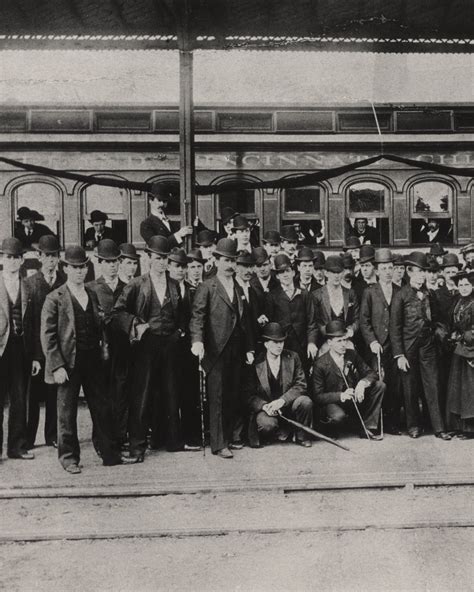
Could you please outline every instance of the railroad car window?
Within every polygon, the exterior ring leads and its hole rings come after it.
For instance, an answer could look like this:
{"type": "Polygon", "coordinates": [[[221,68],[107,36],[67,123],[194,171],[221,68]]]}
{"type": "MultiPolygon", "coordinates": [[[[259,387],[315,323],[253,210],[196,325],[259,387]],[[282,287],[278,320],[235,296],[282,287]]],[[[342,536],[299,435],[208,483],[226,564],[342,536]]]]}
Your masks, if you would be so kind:
{"type": "Polygon", "coordinates": [[[51,184],[40,182],[29,182],[16,187],[14,196],[15,200],[14,208],[15,206],[15,230],[22,224],[17,215],[20,208],[27,208],[32,211],[35,218],[36,223],[45,226],[54,234],[60,238],[61,215],[61,197],[59,189],[51,184]]]}
{"type": "Polygon", "coordinates": [[[389,244],[390,240],[390,232],[389,197],[388,190],[383,184],[375,182],[356,182],[349,186],[347,192],[347,203],[346,236],[356,236],[362,243],[378,245],[389,244]]]}
{"type": "Polygon", "coordinates": [[[326,237],[324,215],[324,194],[322,188],[318,187],[306,187],[304,188],[291,188],[284,190],[282,197],[282,225],[290,224],[294,224],[299,236],[299,240],[301,244],[309,246],[324,245],[326,237]]]}
{"type": "Polygon", "coordinates": [[[254,190],[244,190],[231,191],[221,194],[219,198],[219,211],[221,212],[223,208],[230,207],[234,210],[249,217],[256,214],[255,205],[255,194],[254,190]]]}
{"type": "Polygon", "coordinates": [[[412,242],[418,244],[427,244],[436,242],[453,244],[453,188],[443,181],[420,181],[411,187],[410,196],[411,224],[412,242]]]}
{"type": "Polygon", "coordinates": [[[129,193],[124,189],[94,185],[86,187],[83,191],[83,242],[86,247],[91,248],[95,246],[94,242],[97,237],[107,238],[111,238],[119,244],[128,241],[129,193]],[[106,216],[102,216],[104,229],[101,233],[96,233],[92,221],[91,214],[94,213],[94,220],[100,217],[97,213],[98,211],[106,216]]]}
{"type": "Polygon", "coordinates": [[[169,219],[171,228],[173,232],[178,231],[181,225],[181,220],[180,216],[181,212],[180,187],[179,181],[165,179],[164,178],[162,184],[160,180],[152,179],[148,181],[161,184],[171,196],[171,197],[166,207],[166,214],[169,219]]]}

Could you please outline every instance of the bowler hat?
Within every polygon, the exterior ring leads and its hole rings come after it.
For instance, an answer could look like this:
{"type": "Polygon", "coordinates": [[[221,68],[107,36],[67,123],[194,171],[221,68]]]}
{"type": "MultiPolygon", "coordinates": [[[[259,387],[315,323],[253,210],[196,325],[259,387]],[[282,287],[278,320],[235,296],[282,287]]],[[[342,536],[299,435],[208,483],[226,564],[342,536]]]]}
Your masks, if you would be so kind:
{"type": "Polygon", "coordinates": [[[436,258],[432,258],[428,260],[428,266],[427,271],[429,272],[436,273],[440,271],[441,267],[437,261],[436,262],[436,258]]]}
{"type": "Polygon", "coordinates": [[[341,273],[343,270],[343,262],[341,257],[336,255],[330,255],[332,256],[328,256],[325,262],[324,269],[331,272],[337,273],[341,273]]]}
{"type": "Polygon", "coordinates": [[[283,254],[277,254],[274,259],[274,263],[275,271],[278,273],[292,268],[292,266],[291,261],[287,255],[283,254]]]}
{"type": "Polygon", "coordinates": [[[263,264],[269,261],[270,257],[264,247],[257,247],[253,249],[253,255],[255,260],[255,264],[258,266],[263,264]]]}
{"type": "Polygon", "coordinates": [[[161,201],[167,202],[173,199],[173,195],[170,190],[170,186],[165,183],[161,182],[152,183],[150,188],[148,191],[148,198],[155,199],[155,198],[161,201]]]}
{"type": "Polygon", "coordinates": [[[433,256],[442,256],[448,254],[447,250],[443,248],[439,242],[433,244],[430,248],[429,254],[433,256]]]}
{"type": "Polygon", "coordinates": [[[354,269],[355,267],[356,262],[352,256],[352,255],[348,253],[344,253],[341,257],[343,269],[354,269]]]}
{"type": "Polygon", "coordinates": [[[4,238],[2,242],[0,251],[2,254],[9,255],[16,257],[22,256],[25,251],[21,242],[19,239],[12,237],[8,238],[4,238]]]}
{"type": "Polygon", "coordinates": [[[297,233],[294,225],[285,225],[281,227],[280,236],[282,241],[283,240],[295,242],[298,242],[298,235],[297,233]]]}
{"type": "Polygon", "coordinates": [[[463,279],[467,278],[473,285],[474,283],[474,270],[472,269],[464,269],[455,274],[452,279],[456,284],[457,285],[460,280],[463,279]]]}
{"type": "Polygon", "coordinates": [[[217,243],[216,250],[215,248],[214,255],[220,256],[232,259],[237,259],[237,243],[234,239],[226,238],[221,238],[217,243]]]}
{"type": "Polygon", "coordinates": [[[221,209],[221,222],[224,226],[234,218],[240,214],[233,209],[233,208],[229,207],[225,207],[221,209]]]}
{"type": "Polygon", "coordinates": [[[147,244],[145,251],[149,253],[153,252],[154,253],[162,256],[166,256],[170,254],[170,249],[168,240],[164,237],[160,235],[156,235],[151,237],[147,244]]]}
{"type": "Polygon", "coordinates": [[[32,212],[29,207],[23,206],[18,209],[17,214],[17,219],[21,221],[27,219],[34,219],[34,216],[32,212]]]}
{"type": "Polygon", "coordinates": [[[360,258],[359,260],[360,264],[361,264],[373,261],[375,257],[375,250],[373,246],[366,244],[365,244],[360,247],[360,258]]]}
{"type": "Polygon", "coordinates": [[[176,263],[183,266],[187,266],[188,262],[188,258],[186,253],[183,249],[176,247],[171,250],[171,251],[168,256],[168,260],[176,263]]]}
{"type": "Polygon", "coordinates": [[[270,322],[263,327],[262,334],[262,338],[267,341],[269,340],[272,341],[280,342],[285,340],[287,336],[280,324],[276,322],[270,322]]]}
{"type": "Polygon", "coordinates": [[[205,229],[205,230],[200,231],[197,235],[196,245],[207,247],[210,246],[216,242],[216,234],[214,231],[205,229]]]}
{"type": "Polygon", "coordinates": [[[243,250],[238,252],[236,263],[243,266],[250,267],[255,265],[255,260],[254,255],[245,250],[243,250]]]}
{"type": "Polygon", "coordinates": [[[445,268],[446,267],[456,267],[459,269],[461,266],[459,259],[457,255],[453,253],[447,253],[447,254],[443,256],[443,260],[441,266],[441,267],[445,268]]]}
{"type": "Polygon", "coordinates": [[[36,221],[43,221],[45,220],[44,216],[37,211],[35,210],[31,210],[31,215],[33,220],[36,221]]]}
{"type": "Polygon", "coordinates": [[[246,217],[241,215],[238,215],[233,218],[233,230],[244,230],[249,228],[249,223],[246,217]]]}
{"type": "Polygon", "coordinates": [[[37,250],[45,254],[55,254],[60,251],[60,247],[59,242],[56,236],[52,235],[44,235],[40,237],[38,242],[36,246],[37,250]]]}
{"type": "Polygon", "coordinates": [[[121,255],[122,258],[128,258],[134,260],[140,260],[140,258],[139,254],[137,254],[136,248],[133,244],[129,243],[123,243],[119,246],[121,255]]]}
{"type": "Polygon", "coordinates": [[[205,264],[205,261],[202,255],[202,253],[200,249],[192,249],[187,253],[188,262],[195,261],[203,265],[205,264]]]}
{"type": "Polygon", "coordinates": [[[279,232],[275,230],[269,230],[264,233],[263,240],[264,243],[268,243],[274,245],[279,245],[281,241],[281,237],[279,232]]]}
{"type": "Polygon", "coordinates": [[[393,255],[393,262],[394,266],[405,266],[405,260],[404,255],[398,252],[393,255]]]}
{"type": "Polygon", "coordinates": [[[312,262],[314,259],[314,255],[312,249],[308,247],[302,247],[298,252],[298,253],[295,259],[296,262],[312,262]]]}
{"type": "Polygon", "coordinates": [[[343,246],[343,250],[345,251],[355,249],[359,249],[361,246],[360,242],[358,238],[354,236],[349,236],[346,241],[345,245],[343,246]]]}
{"type": "Polygon", "coordinates": [[[93,224],[99,222],[104,222],[109,219],[108,218],[107,214],[99,210],[93,210],[90,215],[90,223],[93,224]]]}
{"type": "Polygon", "coordinates": [[[64,257],[64,261],[67,265],[76,266],[82,266],[86,265],[89,261],[89,257],[87,257],[86,252],[82,246],[76,245],[72,245],[65,249],[64,257]]]}
{"type": "Polygon", "coordinates": [[[462,253],[460,254],[466,255],[466,254],[474,251],[474,242],[472,242],[468,244],[461,248],[460,252],[462,253]]]}
{"type": "Polygon", "coordinates": [[[340,320],[332,320],[326,324],[325,331],[327,337],[344,337],[347,333],[346,328],[344,322],[340,320]]]}
{"type": "Polygon", "coordinates": [[[315,269],[322,269],[324,268],[325,260],[326,260],[325,256],[323,252],[318,250],[314,250],[313,253],[314,257],[313,261],[313,265],[315,269]]]}
{"type": "Polygon", "coordinates": [[[115,242],[111,239],[102,239],[97,245],[96,255],[98,259],[109,261],[114,261],[119,259],[121,255],[120,249],[115,242]]]}
{"type": "Polygon", "coordinates": [[[426,254],[421,252],[411,252],[406,258],[404,263],[408,266],[414,266],[426,270],[428,269],[428,262],[426,254]]]}
{"type": "Polygon", "coordinates": [[[380,248],[376,250],[375,255],[375,263],[379,264],[384,263],[389,263],[393,262],[393,256],[391,251],[387,248],[380,248]]]}

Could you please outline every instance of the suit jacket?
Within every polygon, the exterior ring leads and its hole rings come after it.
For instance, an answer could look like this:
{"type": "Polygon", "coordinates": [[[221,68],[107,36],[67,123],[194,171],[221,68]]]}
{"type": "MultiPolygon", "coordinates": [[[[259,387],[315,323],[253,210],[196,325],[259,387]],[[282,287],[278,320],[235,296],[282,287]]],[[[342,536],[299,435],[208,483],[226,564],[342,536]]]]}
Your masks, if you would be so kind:
{"type": "Polygon", "coordinates": [[[450,327],[453,310],[460,296],[457,290],[452,291],[447,288],[445,284],[432,293],[433,302],[436,307],[437,318],[448,328],[450,327]]]}
{"type": "MultiPolygon", "coordinates": [[[[323,406],[334,403],[340,403],[340,394],[347,389],[346,383],[343,378],[340,370],[334,361],[329,351],[316,359],[313,368],[313,374],[312,376],[315,402],[321,406],[323,406]]],[[[359,354],[354,350],[347,350],[344,359],[344,375],[350,388],[354,388],[361,379],[367,380],[371,385],[375,383],[377,379],[377,374],[367,365],[359,354]]]]}
{"type": "MultiPolygon", "coordinates": [[[[95,248],[98,244],[95,238],[95,231],[94,227],[90,227],[85,231],[84,238],[84,243],[87,248],[95,248]]],[[[114,232],[113,232],[112,228],[106,226],[103,231],[101,240],[106,239],[110,239],[115,240],[114,232]]]]}
{"type": "Polygon", "coordinates": [[[14,236],[22,242],[23,247],[27,249],[31,249],[33,244],[37,243],[42,236],[47,235],[56,235],[46,225],[39,223],[35,223],[34,225],[32,234],[27,236],[23,224],[19,223],[15,226],[14,236]]]}
{"type": "Polygon", "coordinates": [[[352,287],[357,297],[359,305],[360,306],[364,292],[369,286],[373,285],[366,282],[361,273],[355,277],[352,283],[352,287]]]}
{"type": "MultiPolygon", "coordinates": [[[[321,336],[325,337],[325,328],[328,322],[332,321],[332,314],[329,293],[326,285],[312,294],[315,306],[315,313],[319,330],[321,336]]],[[[355,335],[359,328],[359,304],[354,290],[342,287],[344,307],[344,320],[347,328],[352,328],[355,335]]]]}
{"type": "MultiPolygon", "coordinates": [[[[110,320],[111,328],[122,332],[129,336],[130,342],[134,342],[134,328],[137,324],[146,322],[149,318],[150,309],[152,300],[152,281],[149,273],[133,279],[124,287],[113,308],[110,320]]],[[[183,306],[178,283],[167,275],[166,277],[167,281],[169,294],[177,329],[179,329],[184,333],[184,323],[183,306]]]]}
{"type": "Polygon", "coordinates": [[[393,291],[390,305],[386,300],[380,284],[378,282],[369,286],[365,291],[363,295],[360,311],[360,329],[365,342],[369,347],[372,342],[376,341],[385,348],[389,343],[390,315],[391,306],[396,293],[401,289],[393,283],[392,285],[393,291]]]}
{"type": "Polygon", "coordinates": [[[55,281],[51,287],[46,280],[42,271],[41,270],[24,280],[25,291],[28,296],[28,305],[23,323],[27,353],[31,360],[39,361],[44,366],[44,356],[41,344],[41,315],[44,303],[47,295],[65,283],[65,277],[57,272],[55,281]]]}
{"type": "Polygon", "coordinates": [[[101,307],[105,314],[108,315],[112,312],[113,307],[124,288],[126,284],[121,280],[119,279],[115,290],[113,292],[107,284],[102,275],[98,279],[88,283],[87,286],[96,293],[101,307]]]}
{"type": "Polygon", "coordinates": [[[361,244],[365,244],[380,245],[380,238],[375,227],[367,226],[364,234],[362,235],[357,232],[353,227],[348,235],[351,237],[355,237],[361,240],[361,244]]]}
{"type": "MultiPolygon", "coordinates": [[[[45,359],[45,383],[54,384],[53,372],[62,367],[70,371],[75,367],[76,351],[75,318],[72,297],[67,285],[64,284],[46,296],[41,316],[41,343],[45,359]]],[[[103,329],[103,319],[104,315],[95,292],[86,285],[85,287],[93,307],[94,320],[99,331],[103,329]]]]}
{"type": "Polygon", "coordinates": [[[200,342],[204,343],[205,355],[202,364],[205,371],[209,372],[215,364],[225,347],[235,328],[239,323],[245,337],[245,347],[247,352],[255,350],[255,346],[248,305],[242,290],[234,279],[234,285],[237,297],[238,314],[237,316],[225,289],[216,275],[200,284],[194,297],[191,316],[190,329],[192,343],[200,342]]]}
{"type": "Polygon", "coordinates": [[[154,215],[150,215],[140,223],[140,233],[145,242],[148,243],[152,236],[158,235],[163,236],[168,239],[170,248],[178,246],[180,245],[174,236],[173,231],[168,229],[161,219],[154,215]]]}
{"type": "MultiPolygon", "coordinates": [[[[8,295],[3,278],[3,275],[0,271],[0,357],[3,356],[10,334],[10,308],[8,295]]],[[[30,297],[29,293],[25,288],[25,280],[20,277],[20,285],[21,301],[22,315],[23,323],[27,313],[30,303],[30,297]]],[[[23,338],[26,347],[26,335],[24,334],[23,338]]]]}
{"type": "MultiPolygon", "coordinates": [[[[309,285],[309,289],[306,290],[311,293],[312,293],[323,287],[322,285],[318,283],[314,277],[312,277],[309,285]]],[[[300,278],[295,278],[295,287],[296,287],[301,289],[302,290],[307,288],[303,287],[299,279],[300,278]]]]}

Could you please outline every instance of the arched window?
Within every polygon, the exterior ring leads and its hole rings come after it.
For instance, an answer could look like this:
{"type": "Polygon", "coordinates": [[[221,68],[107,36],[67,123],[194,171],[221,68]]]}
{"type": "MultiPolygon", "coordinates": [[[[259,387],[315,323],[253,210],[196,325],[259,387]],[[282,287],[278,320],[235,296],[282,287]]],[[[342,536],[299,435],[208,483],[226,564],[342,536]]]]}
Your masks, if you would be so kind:
{"type": "MultiPolygon", "coordinates": [[[[219,188],[228,183],[240,182],[241,188],[237,189],[233,189],[223,193],[216,194],[216,210],[218,213],[218,222],[219,234],[224,237],[225,234],[221,220],[222,213],[225,208],[231,208],[248,219],[251,227],[251,240],[253,245],[259,244],[260,238],[261,201],[258,190],[250,189],[245,189],[246,180],[234,179],[227,179],[219,183],[219,188]]],[[[248,184],[256,179],[247,180],[248,184]]]]}
{"type": "Polygon", "coordinates": [[[14,224],[15,229],[21,223],[17,218],[17,213],[20,208],[25,207],[33,211],[37,215],[36,222],[45,226],[55,235],[61,240],[62,212],[62,197],[61,192],[57,186],[49,183],[37,181],[31,181],[20,184],[14,189],[13,196],[14,224]]]}
{"type": "Polygon", "coordinates": [[[156,184],[162,185],[166,192],[171,195],[171,197],[166,206],[166,214],[170,222],[171,231],[175,232],[178,231],[181,225],[181,217],[180,184],[178,178],[171,178],[161,177],[157,178],[149,179],[148,182],[156,184]]]}
{"type": "Polygon", "coordinates": [[[356,236],[363,243],[377,245],[390,244],[390,230],[389,217],[390,207],[389,190],[384,184],[374,181],[358,181],[348,185],[346,193],[346,209],[347,213],[346,224],[346,236],[356,236]]]}
{"type": "Polygon", "coordinates": [[[446,182],[435,180],[427,180],[415,183],[411,186],[410,193],[411,227],[411,241],[416,244],[426,244],[439,242],[449,244],[453,244],[453,188],[446,182]]]}
{"type": "Polygon", "coordinates": [[[313,187],[295,188],[289,188],[282,191],[281,211],[281,225],[294,224],[300,236],[300,243],[309,246],[325,245],[326,241],[326,229],[325,225],[326,203],[326,193],[324,188],[320,186],[311,186],[313,187]]]}
{"type": "Polygon", "coordinates": [[[129,200],[130,200],[129,191],[125,189],[96,185],[91,185],[83,188],[82,193],[82,207],[83,241],[85,245],[89,247],[94,246],[85,238],[93,236],[94,231],[91,221],[91,213],[97,210],[105,214],[107,218],[105,222],[105,226],[107,230],[104,238],[111,238],[119,244],[128,241],[129,233],[129,223],[128,225],[130,207],[129,200]]]}

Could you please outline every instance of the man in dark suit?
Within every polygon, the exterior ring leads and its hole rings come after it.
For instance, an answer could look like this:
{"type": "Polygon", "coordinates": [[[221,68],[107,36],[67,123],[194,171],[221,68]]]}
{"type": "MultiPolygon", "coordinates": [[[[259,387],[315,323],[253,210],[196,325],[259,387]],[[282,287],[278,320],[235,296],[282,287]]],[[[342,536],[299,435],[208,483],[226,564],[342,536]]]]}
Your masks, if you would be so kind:
{"type": "Polygon", "coordinates": [[[281,252],[281,237],[279,232],[275,230],[268,230],[264,233],[262,241],[263,245],[269,256],[271,264],[271,268],[274,269],[274,260],[275,256],[281,252]]]}
{"type": "Polygon", "coordinates": [[[215,232],[210,230],[202,230],[197,235],[196,245],[200,250],[204,260],[203,275],[204,280],[214,276],[216,272],[215,260],[213,254],[216,247],[217,236],[215,232]]]}
{"type": "Polygon", "coordinates": [[[20,276],[20,269],[23,259],[24,250],[21,242],[16,238],[7,238],[2,241],[1,249],[3,270],[0,274],[0,459],[3,446],[3,413],[4,405],[8,395],[10,403],[9,409],[8,428],[7,453],[9,458],[29,460],[34,458],[33,454],[28,451],[27,432],[27,385],[31,367],[28,363],[26,351],[26,336],[24,332],[24,320],[28,306],[28,294],[25,289],[23,280],[20,276]]]}
{"type": "Polygon", "coordinates": [[[129,458],[121,458],[119,445],[115,438],[111,415],[111,409],[104,383],[101,356],[101,342],[103,338],[103,312],[100,307],[96,294],[84,284],[87,271],[88,258],[83,248],[79,246],[66,247],[64,258],[67,282],[46,296],[41,319],[41,342],[45,358],[45,382],[58,385],[58,453],[60,463],[68,473],[76,474],[81,472],[80,461],[80,449],[77,431],[77,407],[81,385],[88,404],[97,440],[98,449],[104,465],[114,465],[132,462],[129,458]]]}
{"type": "Polygon", "coordinates": [[[99,210],[93,210],[90,215],[90,222],[92,226],[85,231],[84,238],[84,244],[87,249],[92,249],[96,248],[99,242],[104,239],[114,239],[114,235],[113,230],[105,225],[105,223],[108,219],[107,214],[99,210]]]}
{"type": "Polygon", "coordinates": [[[123,243],[119,245],[120,253],[119,273],[119,277],[124,284],[128,284],[133,278],[140,274],[140,257],[134,245],[130,243],[123,243]]]}
{"type": "Polygon", "coordinates": [[[354,222],[354,227],[351,227],[350,232],[350,236],[356,237],[359,241],[361,245],[366,244],[379,245],[381,241],[376,229],[368,224],[368,218],[356,218],[354,222]]]}
{"type": "MultiPolygon", "coordinates": [[[[180,340],[184,334],[184,321],[181,296],[178,283],[169,277],[167,272],[170,250],[168,240],[162,236],[155,236],[150,239],[146,250],[150,261],[150,272],[132,280],[124,289],[113,309],[112,325],[129,337],[130,342],[134,344],[132,367],[132,392],[129,423],[130,437],[130,456],[135,458],[139,462],[143,462],[147,445],[147,435],[149,427],[153,423],[152,410],[160,407],[160,402],[164,402],[167,420],[167,450],[172,451],[183,450],[183,445],[179,413],[179,394],[177,380],[177,358],[180,340]]],[[[155,441],[160,436],[156,432],[160,426],[152,425],[152,436],[155,441]]]]}
{"type": "Polygon", "coordinates": [[[390,314],[393,298],[400,288],[392,283],[393,269],[393,257],[390,250],[385,248],[376,250],[375,257],[375,263],[378,282],[370,285],[363,293],[360,314],[360,330],[370,357],[371,366],[376,372],[378,368],[378,356],[380,358],[383,375],[379,377],[387,386],[383,404],[385,419],[385,431],[396,435],[400,435],[400,416],[402,403],[401,386],[397,369],[397,365],[394,359],[390,339],[390,314]]]}
{"type": "Polygon", "coordinates": [[[171,192],[166,189],[166,186],[159,184],[153,184],[151,189],[148,194],[148,200],[150,211],[149,216],[140,223],[140,233],[144,241],[148,243],[153,236],[159,235],[168,239],[170,249],[182,245],[185,238],[193,233],[193,226],[186,226],[176,230],[166,215],[165,211],[168,201],[173,198],[171,192]]]}
{"type": "Polygon", "coordinates": [[[38,220],[44,220],[44,218],[37,212],[26,207],[20,207],[17,212],[17,216],[19,223],[15,225],[15,230],[14,235],[22,244],[25,249],[32,249],[42,236],[54,234],[47,226],[38,222],[38,220]]]}
{"type": "Polygon", "coordinates": [[[316,282],[316,289],[323,287],[326,283],[324,272],[324,266],[326,258],[323,252],[318,250],[314,250],[313,253],[314,257],[313,264],[313,276],[316,282]]]}
{"type": "Polygon", "coordinates": [[[375,248],[368,244],[361,246],[360,251],[359,264],[360,262],[360,274],[355,277],[352,283],[352,289],[355,291],[359,304],[361,303],[364,290],[370,285],[375,284],[377,280],[374,261],[375,257],[375,248]]]}
{"type": "Polygon", "coordinates": [[[41,318],[42,309],[47,295],[65,282],[65,278],[62,274],[58,274],[58,267],[60,246],[56,237],[52,235],[44,235],[39,240],[37,248],[40,254],[41,270],[26,279],[24,283],[29,303],[24,324],[28,358],[31,365],[28,393],[28,413],[27,426],[28,448],[34,447],[38,427],[40,411],[40,401],[45,400],[45,414],[44,435],[46,446],[57,446],[57,385],[46,384],[44,378],[45,360],[40,340],[41,318]]]}
{"type": "MultiPolygon", "coordinates": [[[[248,407],[250,411],[249,430],[249,442],[252,447],[261,447],[260,436],[268,440],[277,435],[279,440],[284,440],[287,433],[287,427],[278,416],[280,411],[306,426],[311,427],[313,403],[307,394],[307,384],[299,356],[294,352],[284,349],[285,334],[279,323],[269,323],[264,328],[262,334],[265,350],[256,360],[255,365],[250,368],[244,387],[248,407]]],[[[303,430],[296,430],[296,443],[305,447],[311,447],[311,441],[303,430]]]]}
{"type": "Polygon", "coordinates": [[[253,363],[255,347],[250,322],[248,306],[241,288],[234,279],[235,263],[237,256],[235,239],[219,239],[214,255],[217,269],[216,275],[202,283],[197,289],[193,303],[190,327],[193,354],[199,358],[207,375],[207,382],[210,418],[210,436],[212,452],[225,459],[234,457],[231,448],[241,448],[241,443],[233,443],[233,432],[242,395],[241,390],[242,369],[244,362],[253,363]]]}
{"type": "Polygon", "coordinates": [[[325,334],[328,344],[328,351],[317,359],[313,367],[313,373],[312,377],[315,403],[320,407],[322,421],[334,427],[339,426],[350,417],[357,421],[356,405],[359,409],[367,432],[359,425],[360,437],[368,437],[373,440],[380,440],[382,436],[375,433],[378,426],[382,401],[385,390],[385,384],[377,379],[376,373],[371,370],[355,350],[349,348],[348,334],[343,321],[335,320],[328,323],[325,329],[325,334]]]}
{"type": "Polygon", "coordinates": [[[322,286],[316,280],[314,276],[314,262],[315,258],[312,249],[308,247],[302,247],[298,252],[295,261],[296,261],[297,271],[295,279],[295,286],[310,293],[314,292],[322,286]]]}
{"type": "Polygon", "coordinates": [[[435,321],[434,314],[436,310],[431,301],[430,293],[424,287],[428,265],[425,253],[413,252],[407,257],[406,261],[409,284],[402,287],[395,295],[393,299],[390,322],[390,337],[393,353],[402,377],[408,433],[411,438],[418,438],[421,434],[419,415],[419,400],[422,385],[435,436],[444,440],[452,439],[446,432],[439,404],[439,380],[438,365],[434,337],[435,321]]]}

